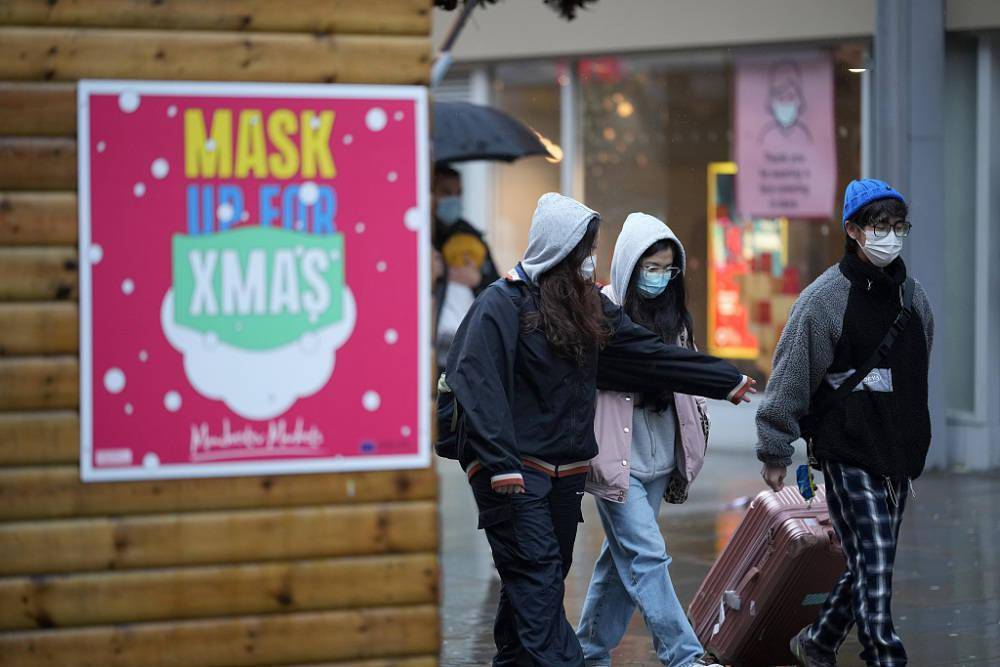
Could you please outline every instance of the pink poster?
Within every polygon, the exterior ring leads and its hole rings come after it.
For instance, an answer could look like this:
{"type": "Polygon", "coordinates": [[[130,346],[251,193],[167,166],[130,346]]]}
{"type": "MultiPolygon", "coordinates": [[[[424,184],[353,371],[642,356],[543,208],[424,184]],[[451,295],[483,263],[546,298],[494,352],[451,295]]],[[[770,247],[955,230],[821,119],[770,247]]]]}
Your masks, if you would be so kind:
{"type": "Polygon", "coordinates": [[[80,81],[79,89],[79,213],[81,361],[81,475],[87,481],[407,468],[429,466],[429,203],[426,89],[417,87],[80,81]]]}
{"type": "Polygon", "coordinates": [[[824,52],[794,52],[782,54],[742,57],[736,61],[735,158],[740,172],[736,180],[737,207],[742,215],[755,217],[830,218],[834,211],[836,180],[836,151],[834,131],[833,74],[831,56],[824,52]]]}

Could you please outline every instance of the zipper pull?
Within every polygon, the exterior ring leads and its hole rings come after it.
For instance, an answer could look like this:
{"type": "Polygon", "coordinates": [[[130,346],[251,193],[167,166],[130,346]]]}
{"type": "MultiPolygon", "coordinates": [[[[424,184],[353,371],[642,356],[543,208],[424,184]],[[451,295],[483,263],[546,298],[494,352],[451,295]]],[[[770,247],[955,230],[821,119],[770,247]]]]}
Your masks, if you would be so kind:
{"type": "Polygon", "coordinates": [[[884,479],[884,483],[887,491],[888,499],[894,506],[899,506],[899,501],[897,493],[894,482],[890,477],[886,476],[884,479]]]}
{"type": "Polygon", "coordinates": [[[871,279],[868,279],[867,282],[867,291],[870,292],[873,284],[871,279]]]}

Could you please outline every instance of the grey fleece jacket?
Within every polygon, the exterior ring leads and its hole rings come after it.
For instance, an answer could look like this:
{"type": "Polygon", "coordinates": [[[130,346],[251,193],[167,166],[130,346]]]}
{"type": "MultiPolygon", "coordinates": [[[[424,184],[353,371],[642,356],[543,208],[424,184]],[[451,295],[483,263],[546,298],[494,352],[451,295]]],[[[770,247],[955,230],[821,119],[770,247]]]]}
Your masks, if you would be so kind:
{"type": "MultiPolygon", "coordinates": [[[[777,465],[790,465],[794,441],[801,437],[800,420],[809,413],[818,392],[830,392],[871,355],[898,309],[898,286],[905,277],[905,266],[897,259],[893,280],[847,256],[841,263],[828,269],[802,292],[791,312],[776,349],[772,374],[756,418],[758,435],[757,454],[760,460],[777,465]]],[[[917,477],[930,436],[922,427],[926,411],[926,369],[933,338],[933,320],[926,294],[917,282],[914,295],[914,317],[879,370],[890,382],[872,383],[868,378],[821,421],[815,437],[821,460],[836,460],[868,469],[883,475],[917,477]]]]}

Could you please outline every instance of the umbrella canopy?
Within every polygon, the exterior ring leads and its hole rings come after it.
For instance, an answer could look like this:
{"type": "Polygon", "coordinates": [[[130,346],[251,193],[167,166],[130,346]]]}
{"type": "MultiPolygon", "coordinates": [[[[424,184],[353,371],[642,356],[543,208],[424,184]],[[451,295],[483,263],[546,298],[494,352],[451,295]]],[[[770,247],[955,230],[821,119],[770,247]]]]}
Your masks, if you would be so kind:
{"type": "Polygon", "coordinates": [[[519,121],[493,108],[462,102],[438,102],[433,104],[434,116],[434,129],[433,138],[435,162],[446,163],[476,160],[512,161],[522,157],[533,155],[549,156],[550,153],[534,131],[519,121]]]}

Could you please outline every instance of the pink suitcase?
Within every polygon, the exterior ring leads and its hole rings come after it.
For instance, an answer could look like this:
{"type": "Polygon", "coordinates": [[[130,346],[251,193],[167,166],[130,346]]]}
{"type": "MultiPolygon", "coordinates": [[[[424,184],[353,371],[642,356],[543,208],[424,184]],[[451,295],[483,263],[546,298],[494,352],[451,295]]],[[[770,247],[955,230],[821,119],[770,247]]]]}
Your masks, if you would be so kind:
{"type": "Polygon", "coordinates": [[[816,619],[829,593],[845,569],[845,560],[829,517],[822,485],[811,504],[804,501],[796,487],[787,487],[779,493],[763,492],[754,499],[727,546],[710,571],[689,607],[689,617],[702,644],[724,664],[742,667],[757,667],[796,664],[788,646],[791,638],[802,628],[816,619]]]}

